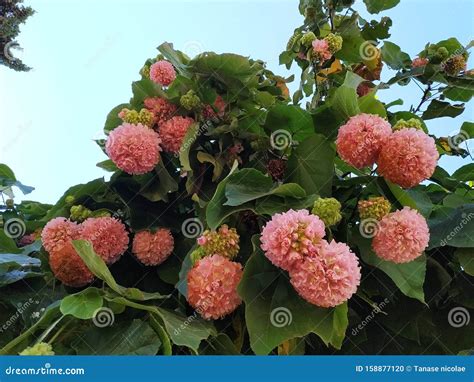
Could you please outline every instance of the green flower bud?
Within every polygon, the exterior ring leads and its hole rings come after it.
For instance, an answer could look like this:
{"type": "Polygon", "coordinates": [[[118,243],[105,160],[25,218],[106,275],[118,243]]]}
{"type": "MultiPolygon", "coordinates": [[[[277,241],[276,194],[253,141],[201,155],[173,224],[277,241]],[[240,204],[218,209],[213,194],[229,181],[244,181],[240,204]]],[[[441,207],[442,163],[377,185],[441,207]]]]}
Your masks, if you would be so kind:
{"type": "Polygon", "coordinates": [[[318,216],[324,223],[327,227],[335,225],[343,218],[340,212],[341,208],[341,204],[337,199],[333,198],[318,198],[314,203],[312,211],[313,214],[318,216]]]}
{"type": "Polygon", "coordinates": [[[201,247],[199,247],[193,251],[190,255],[190,257],[192,265],[193,265],[198,261],[207,255],[206,254],[205,250],[201,247]]]}
{"type": "Polygon", "coordinates": [[[18,354],[21,355],[51,355],[55,355],[55,353],[53,350],[51,345],[47,343],[41,342],[40,342],[31,347],[28,347],[18,354]]]}
{"type": "Polygon", "coordinates": [[[200,108],[201,104],[201,100],[200,99],[195,93],[193,90],[189,90],[185,95],[181,96],[180,101],[181,106],[182,106],[187,110],[191,110],[200,108]]]}
{"type": "Polygon", "coordinates": [[[9,199],[6,200],[6,207],[9,209],[13,209],[14,207],[14,200],[9,198],[9,199]]]}
{"type": "Polygon", "coordinates": [[[301,38],[302,37],[302,33],[299,31],[295,31],[295,32],[290,38],[287,44],[287,50],[292,50],[297,43],[301,38]]]}
{"type": "Polygon", "coordinates": [[[143,108],[139,112],[135,110],[130,110],[124,107],[119,114],[119,117],[125,122],[132,124],[139,124],[139,123],[148,127],[152,127],[154,122],[154,116],[152,112],[147,109],[143,108]]]}
{"type": "Polygon", "coordinates": [[[381,220],[385,216],[390,213],[391,205],[389,201],[384,197],[373,197],[368,200],[362,200],[358,202],[358,207],[359,215],[361,220],[372,219],[381,220]]]}
{"type": "Polygon", "coordinates": [[[327,41],[329,51],[333,54],[340,50],[342,47],[343,42],[343,38],[341,36],[330,33],[323,39],[327,41]]]}
{"type": "Polygon", "coordinates": [[[93,211],[92,210],[91,216],[94,217],[111,217],[111,213],[109,211],[102,209],[101,210],[93,211]]]}
{"type": "Polygon", "coordinates": [[[73,205],[75,201],[75,197],[71,195],[67,195],[69,196],[66,196],[65,201],[66,205],[71,206],[73,205]]]}
{"type": "Polygon", "coordinates": [[[141,75],[145,78],[149,78],[150,76],[150,67],[148,65],[144,65],[140,71],[140,75],[141,75]]]}
{"type": "Polygon", "coordinates": [[[88,218],[92,216],[92,211],[88,209],[82,205],[75,205],[77,206],[72,206],[70,209],[70,220],[77,222],[82,222],[88,218]]]}
{"type": "Polygon", "coordinates": [[[232,259],[238,254],[240,248],[239,245],[239,236],[235,228],[230,228],[224,224],[216,231],[207,230],[198,238],[197,243],[202,249],[206,256],[217,254],[232,259]]]}
{"type": "Polygon", "coordinates": [[[300,40],[302,45],[308,48],[309,47],[311,46],[312,42],[316,39],[316,35],[312,32],[310,31],[303,35],[300,40]]]}
{"type": "Polygon", "coordinates": [[[395,125],[392,127],[393,131],[397,131],[401,130],[405,128],[415,128],[415,129],[423,131],[423,126],[422,122],[418,119],[414,118],[412,118],[408,120],[404,120],[402,119],[397,121],[395,125]]]}
{"type": "Polygon", "coordinates": [[[448,48],[443,47],[441,47],[437,49],[436,53],[436,57],[440,59],[440,60],[444,60],[449,57],[449,53],[447,49],[448,48]]]}

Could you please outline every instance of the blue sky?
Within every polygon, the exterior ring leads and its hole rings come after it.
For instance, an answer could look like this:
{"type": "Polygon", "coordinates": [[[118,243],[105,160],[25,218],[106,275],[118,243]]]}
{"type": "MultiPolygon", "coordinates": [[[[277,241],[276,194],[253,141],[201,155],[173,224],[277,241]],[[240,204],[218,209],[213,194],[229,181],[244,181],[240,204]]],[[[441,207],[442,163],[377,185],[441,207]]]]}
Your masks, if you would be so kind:
{"type": "MultiPolygon", "coordinates": [[[[9,164],[23,183],[37,187],[33,193],[24,197],[17,193],[18,199],[32,199],[53,203],[71,186],[105,175],[95,164],[106,157],[92,140],[99,137],[107,114],[111,108],[131,97],[131,82],[138,79],[138,72],[146,58],[155,56],[157,45],[164,41],[174,42],[175,47],[193,55],[202,51],[233,52],[265,60],[270,69],[284,76],[292,74],[278,64],[278,56],[293,31],[303,21],[297,10],[298,1],[282,0],[159,1],[127,0],[74,0],[36,1],[26,2],[38,12],[24,25],[18,40],[25,51],[16,53],[34,70],[28,73],[17,73],[0,66],[1,101],[0,106],[0,162],[9,164]]],[[[440,0],[402,0],[397,7],[373,17],[390,16],[393,21],[391,41],[395,42],[413,57],[429,42],[435,42],[453,36],[466,45],[474,36],[473,16],[474,4],[471,0],[444,1],[440,0]]],[[[461,117],[455,119],[445,118],[428,122],[431,131],[440,135],[455,134],[464,120],[474,120],[474,109],[471,104],[461,117]]],[[[414,85],[379,92],[379,97],[387,102],[401,97],[405,102],[404,108],[419,101],[422,92],[414,85]]],[[[444,158],[441,164],[451,171],[472,159],[444,158]]],[[[371,18],[365,11],[362,1],[358,0],[355,6],[367,20],[371,18]]]]}

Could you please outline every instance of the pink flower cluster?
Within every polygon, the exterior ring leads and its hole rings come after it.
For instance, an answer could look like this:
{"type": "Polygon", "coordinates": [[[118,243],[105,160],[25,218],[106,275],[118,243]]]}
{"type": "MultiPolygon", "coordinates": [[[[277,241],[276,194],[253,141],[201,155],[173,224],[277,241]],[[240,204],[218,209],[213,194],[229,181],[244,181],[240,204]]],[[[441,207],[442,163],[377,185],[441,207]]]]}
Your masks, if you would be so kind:
{"type": "Polygon", "coordinates": [[[363,113],[350,118],[346,124],[340,127],[336,142],[338,154],[344,161],[357,168],[361,168],[378,163],[377,172],[387,179],[405,188],[410,188],[431,177],[435,169],[439,155],[434,140],[422,131],[412,128],[406,128],[392,132],[390,124],[380,117],[363,113]]]}
{"type": "Polygon", "coordinates": [[[155,266],[164,262],[171,254],[174,248],[174,240],[169,229],[161,228],[155,232],[147,231],[143,231],[136,233],[133,240],[132,251],[133,253],[141,263],[150,266],[155,266]]]}
{"type": "Polygon", "coordinates": [[[337,140],[336,139],[337,150],[341,158],[346,162],[357,168],[362,168],[368,166],[372,166],[376,161],[380,152],[382,145],[391,133],[392,130],[390,124],[382,118],[376,115],[362,113],[358,115],[351,117],[348,122],[339,128],[337,140]]]}
{"type": "Polygon", "coordinates": [[[232,261],[220,255],[211,255],[198,260],[187,276],[188,288],[187,295],[187,299],[190,305],[197,310],[202,317],[208,320],[213,319],[219,319],[232,312],[241,304],[241,300],[237,292],[237,287],[242,277],[242,266],[238,263],[232,261]]]}
{"type": "Polygon", "coordinates": [[[159,129],[159,133],[162,141],[161,145],[164,151],[168,152],[175,153],[179,152],[181,146],[187,131],[189,128],[195,121],[189,117],[175,116],[170,119],[162,124],[159,129]]]}
{"type": "Polygon", "coordinates": [[[378,165],[377,172],[388,180],[405,188],[410,188],[415,186],[424,180],[430,178],[436,167],[439,156],[434,139],[423,132],[414,128],[406,128],[394,132],[386,142],[381,151],[377,163],[378,165]]]}
{"type": "Polygon", "coordinates": [[[177,109],[176,105],[163,98],[155,97],[145,98],[144,103],[145,107],[153,113],[155,117],[155,120],[158,125],[159,126],[168,120],[176,114],[177,109]]]}
{"type": "Polygon", "coordinates": [[[114,163],[122,170],[130,174],[135,175],[143,174],[152,170],[160,160],[160,153],[161,149],[159,145],[161,142],[159,135],[151,129],[141,124],[133,125],[135,124],[124,123],[110,132],[105,148],[107,154],[114,163]]]}
{"type": "Polygon", "coordinates": [[[326,61],[332,57],[332,53],[329,49],[329,45],[327,40],[323,39],[316,39],[312,41],[312,46],[314,54],[322,61],[326,61]]]}
{"type": "Polygon", "coordinates": [[[413,68],[426,66],[429,62],[430,61],[426,58],[418,57],[414,59],[413,58],[412,65],[413,68]]]}
{"type": "Polygon", "coordinates": [[[402,210],[396,211],[385,216],[381,220],[376,234],[372,242],[372,246],[376,255],[385,260],[397,263],[403,263],[411,261],[422,255],[423,251],[427,248],[430,236],[428,226],[424,217],[415,210],[405,206],[402,210]]]}
{"type": "Polygon", "coordinates": [[[151,65],[150,70],[150,79],[154,82],[164,86],[168,86],[173,82],[176,77],[176,72],[172,64],[165,60],[161,60],[151,65]]]}
{"type": "Polygon", "coordinates": [[[72,240],[83,239],[90,241],[92,244],[95,252],[104,259],[107,264],[112,264],[124,253],[128,246],[128,235],[125,227],[121,222],[114,218],[109,217],[89,218],[81,224],[77,224],[61,217],[57,217],[48,222],[42,231],[41,237],[43,245],[50,256],[50,264],[53,271],[54,275],[66,285],[77,287],[86,285],[92,281],[93,276],[72,245],[72,240]]]}
{"type": "Polygon", "coordinates": [[[267,257],[274,264],[289,272],[291,283],[299,295],[312,304],[323,307],[329,307],[336,306],[348,300],[355,292],[360,282],[360,269],[357,258],[346,244],[333,241],[329,243],[323,239],[325,235],[324,223],[315,215],[310,215],[307,210],[290,210],[281,214],[275,214],[262,230],[261,240],[263,249],[267,257]]]}
{"type": "Polygon", "coordinates": [[[211,119],[219,117],[223,117],[225,110],[226,104],[223,98],[219,95],[218,94],[214,102],[213,106],[209,105],[205,105],[202,112],[203,113],[203,117],[207,119],[211,119]],[[216,108],[217,112],[215,110],[216,108]]]}

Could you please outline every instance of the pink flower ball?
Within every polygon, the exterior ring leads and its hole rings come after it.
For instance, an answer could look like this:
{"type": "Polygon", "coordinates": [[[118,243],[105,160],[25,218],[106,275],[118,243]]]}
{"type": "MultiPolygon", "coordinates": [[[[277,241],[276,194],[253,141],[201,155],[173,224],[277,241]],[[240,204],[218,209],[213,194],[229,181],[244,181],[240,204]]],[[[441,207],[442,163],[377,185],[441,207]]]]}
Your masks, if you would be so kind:
{"type": "Polygon", "coordinates": [[[322,246],[316,251],[307,256],[290,271],[290,282],[301,297],[312,304],[322,307],[334,307],[346,301],[355,293],[360,282],[361,274],[357,256],[354,254],[346,244],[333,241],[329,244],[325,240],[322,246]]]}
{"type": "Polygon", "coordinates": [[[413,68],[426,66],[429,62],[430,61],[426,58],[416,57],[412,62],[412,66],[413,68]]]}
{"type": "Polygon", "coordinates": [[[175,115],[177,110],[177,106],[163,98],[156,97],[152,97],[144,100],[144,104],[146,108],[154,113],[157,124],[161,125],[175,115]]]}
{"type": "Polygon", "coordinates": [[[161,125],[159,131],[162,142],[161,146],[163,147],[163,150],[167,152],[178,153],[179,151],[187,131],[190,126],[194,123],[193,119],[189,117],[175,116],[170,119],[161,125]]]}
{"type": "Polygon", "coordinates": [[[261,238],[261,247],[268,259],[275,265],[283,269],[288,271],[293,267],[296,262],[300,261],[319,246],[325,234],[325,225],[319,217],[311,214],[306,210],[293,211],[292,209],[286,212],[273,215],[271,220],[263,227],[261,238]]]}
{"type": "Polygon", "coordinates": [[[42,231],[41,235],[42,243],[47,252],[51,254],[52,253],[60,250],[66,246],[72,246],[71,240],[72,241],[80,238],[81,231],[81,227],[77,224],[63,217],[56,217],[47,223],[42,231]]]}
{"type": "Polygon", "coordinates": [[[128,246],[129,240],[125,225],[115,218],[109,217],[100,217],[96,218],[89,218],[82,223],[82,227],[81,238],[89,241],[92,243],[94,251],[109,265],[117,261],[126,250],[128,246]]]}
{"type": "Polygon", "coordinates": [[[132,251],[139,261],[143,264],[150,266],[155,266],[162,263],[170,256],[173,251],[174,245],[174,240],[169,229],[163,229],[159,229],[154,233],[150,231],[142,231],[135,234],[132,247],[132,251]]]}
{"type": "Polygon", "coordinates": [[[237,287],[242,277],[242,268],[241,264],[231,261],[219,255],[212,255],[200,259],[189,272],[187,277],[188,285],[188,303],[199,312],[202,317],[208,320],[213,319],[219,319],[232,312],[241,304],[241,300],[237,292],[237,287]]]}
{"type": "Polygon", "coordinates": [[[51,253],[49,257],[49,265],[55,277],[65,285],[73,287],[82,287],[90,283],[94,280],[94,276],[80,257],[75,250],[72,245],[66,245],[60,249],[51,253]]]}
{"type": "Polygon", "coordinates": [[[428,226],[424,217],[415,210],[405,206],[403,209],[389,214],[381,219],[377,232],[372,242],[373,249],[377,256],[385,260],[397,263],[404,263],[409,262],[422,255],[423,251],[427,248],[430,236],[428,226]]]}
{"type": "Polygon", "coordinates": [[[431,177],[435,170],[439,156],[434,139],[429,136],[422,131],[412,128],[407,128],[394,132],[387,140],[381,150],[377,163],[378,165],[377,172],[385,178],[405,188],[410,188],[431,177]]]}
{"type": "Polygon", "coordinates": [[[172,64],[165,60],[161,60],[151,65],[150,70],[150,79],[154,82],[164,86],[168,86],[173,82],[176,77],[176,73],[174,68],[172,64]]]}
{"type": "Polygon", "coordinates": [[[392,131],[391,126],[386,120],[376,115],[362,113],[358,115],[351,117],[348,122],[339,128],[338,135],[336,142],[338,154],[344,161],[359,169],[367,166],[371,166],[375,163],[385,140],[390,136],[392,131]]]}
{"type": "Polygon", "coordinates": [[[323,61],[330,59],[332,56],[332,54],[329,49],[329,45],[327,41],[325,39],[319,40],[320,39],[316,39],[312,41],[313,52],[323,61]]]}
{"type": "Polygon", "coordinates": [[[106,153],[117,166],[119,168],[129,174],[136,175],[147,173],[154,169],[160,158],[160,153],[161,149],[159,145],[161,142],[159,135],[151,129],[141,124],[134,125],[134,124],[125,123],[110,132],[109,136],[106,143],[106,153]]]}

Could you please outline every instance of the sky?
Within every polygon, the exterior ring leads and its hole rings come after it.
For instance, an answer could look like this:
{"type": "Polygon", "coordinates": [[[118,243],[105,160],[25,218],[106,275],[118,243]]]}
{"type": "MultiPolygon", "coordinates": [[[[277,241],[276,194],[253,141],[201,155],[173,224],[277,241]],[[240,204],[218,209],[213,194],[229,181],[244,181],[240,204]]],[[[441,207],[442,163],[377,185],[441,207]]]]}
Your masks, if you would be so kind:
{"type": "MultiPolygon", "coordinates": [[[[165,41],[172,42],[174,46],[191,56],[206,51],[231,52],[266,61],[270,70],[286,77],[293,73],[300,74],[295,66],[289,71],[278,65],[278,56],[296,27],[302,23],[297,0],[216,0],[212,1],[110,0],[24,0],[37,11],[23,27],[17,40],[25,50],[13,53],[34,69],[27,73],[18,73],[0,66],[0,161],[11,167],[20,181],[37,189],[25,197],[17,190],[15,200],[30,199],[53,204],[71,186],[108,175],[94,165],[107,158],[92,139],[100,138],[107,113],[116,105],[128,101],[131,95],[131,82],[139,79],[138,72],[147,58],[157,55],[156,47],[165,41]]],[[[397,7],[374,16],[368,15],[361,0],[356,0],[355,8],[367,19],[389,16],[393,21],[391,41],[399,45],[413,58],[429,42],[436,42],[449,37],[456,37],[464,46],[474,37],[474,2],[470,0],[402,0],[397,7]]],[[[464,120],[474,120],[474,108],[471,103],[463,114],[455,119],[443,118],[427,122],[431,132],[443,136],[456,134],[464,120]]],[[[405,101],[403,109],[419,102],[422,92],[414,84],[378,92],[379,99],[387,102],[401,98],[405,101]]],[[[450,172],[464,164],[470,163],[473,159],[443,158],[441,164],[450,172]]]]}

